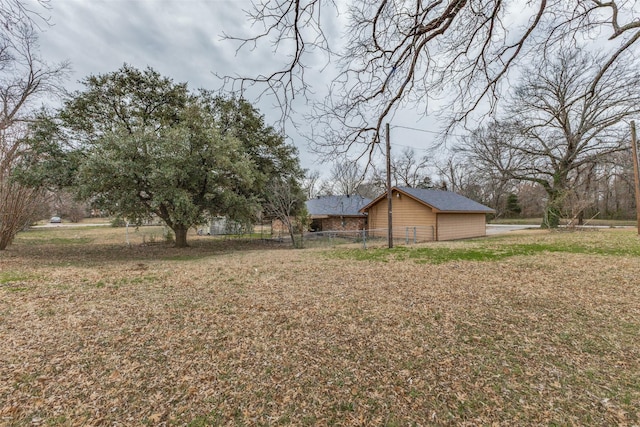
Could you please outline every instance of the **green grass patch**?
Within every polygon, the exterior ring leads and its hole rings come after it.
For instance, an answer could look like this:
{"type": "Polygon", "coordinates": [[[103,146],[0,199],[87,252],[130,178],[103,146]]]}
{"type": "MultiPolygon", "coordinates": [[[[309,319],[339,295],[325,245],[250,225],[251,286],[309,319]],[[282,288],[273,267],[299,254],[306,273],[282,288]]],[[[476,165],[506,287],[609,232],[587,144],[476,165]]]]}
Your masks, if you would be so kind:
{"type": "Polygon", "coordinates": [[[9,284],[15,282],[22,282],[31,279],[31,276],[20,273],[12,272],[0,272],[0,285],[5,284],[9,284]]]}
{"type": "Polygon", "coordinates": [[[438,264],[455,261],[496,261],[515,256],[530,256],[546,253],[564,253],[611,256],[640,256],[640,242],[634,233],[626,232],[578,232],[574,233],[560,232],[555,232],[524,237],[505,236],[456,242],[435,242],[419,247],[406,247],[362,249],[340,249],[327,252],[328,256],[343,259],[352,259],[362,261],[385,262],[392,261],[413,260],[420,263],[438,264]]]}
{"type": "Polygon", "coordinates": [[[212,413],[195,417],[195,418],[186,425],[189,427],[196,427],[215,426],[222,425],[224,421],[223,417],[222,417],[216,412],[212,412],[212,413]]]}
{"type": "Polygon", "coordinates": [[[58,245],[67,245],[86,244],[91,243],[93,239],[87,238],[74,237],[76,238],[57,238],[49,239],[43,243],[58,245]]]}
{"type": "Polygon", "coordinates": [[[21,286],[18,286],[14,287],[9,287],[8,290],[10,292],[24,292],[29,290],[29,288],[21,286]]]}
{"type": "Polygon", "coordinates": [[[93,242],[93,239],[88,237],[65,237],[49,236],[38,233],[33,235],[22,234],[15,241],[25,245],[35,246],[38,245],[51,245],[62,246],[71,245],[88,244],[93,242]]]}

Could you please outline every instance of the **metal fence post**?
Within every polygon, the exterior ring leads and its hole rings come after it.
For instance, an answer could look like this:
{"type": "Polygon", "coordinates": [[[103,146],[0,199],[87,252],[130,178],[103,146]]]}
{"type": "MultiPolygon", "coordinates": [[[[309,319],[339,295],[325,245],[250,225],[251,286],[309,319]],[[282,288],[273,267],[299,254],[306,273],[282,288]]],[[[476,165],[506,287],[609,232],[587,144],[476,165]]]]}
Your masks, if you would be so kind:
{"type": "Polygon", "coordinates": [[[409,227],[406,227],[405,230],[405,244],[408,245],[409,243],[409,227]]]}
{"type": "Polygon", "coordinates": [[[417,244],[417,227],[414,227],[413,230],[414,244],[417,244]]]}

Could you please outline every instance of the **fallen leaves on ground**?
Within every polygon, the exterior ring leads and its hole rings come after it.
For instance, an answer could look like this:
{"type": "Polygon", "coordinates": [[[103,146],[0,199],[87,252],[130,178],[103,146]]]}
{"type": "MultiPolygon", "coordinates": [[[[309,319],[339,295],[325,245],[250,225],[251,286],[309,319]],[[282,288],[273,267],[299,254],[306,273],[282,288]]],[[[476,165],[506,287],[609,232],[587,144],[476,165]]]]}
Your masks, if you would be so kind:
{"type": "MultiPolygon", "coordinates": [[[[469,425],[640,425],[640,264],[637,258],[554,253],[515,257],[494,262],[455,261],[431,266],[408,259],[379,262],[336,259],[322,250],[274,249],[262,246],[233,250],[210,251],[205,247],[182,250],[152,247],[128,247],[93,242],[87,248],[15,246],[0,256],[0,271],[12,272],[11,278],[0,282],[0,425],[469,425]]],[[[536,239],[533,234],[518,239],[536,239]]]]}

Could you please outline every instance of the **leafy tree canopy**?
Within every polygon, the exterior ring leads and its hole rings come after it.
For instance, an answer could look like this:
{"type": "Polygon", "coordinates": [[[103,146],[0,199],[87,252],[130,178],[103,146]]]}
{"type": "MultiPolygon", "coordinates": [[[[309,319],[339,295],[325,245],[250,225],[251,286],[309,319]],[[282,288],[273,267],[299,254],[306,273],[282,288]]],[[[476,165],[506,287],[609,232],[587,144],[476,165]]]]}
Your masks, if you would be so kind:
{"type": "Polygon", "coordinates": [[[95,205],[137,223],[156,214],[175,232],[177,247],[187,246],[186,233],[191,226],[205,222],[209,215],[225,215],[234,220],[249,223],[256,217],[266,196],[267,184],[274,179],[291,177],[297,180],[302,176],[295,147],[285,143],[283,135],[266,125],[258,111],[245,100],[215,96],[206,91],[190,92],[185,83],[177,84],[149,68],[142,71],[126,65],[114,72],[84,79],[85,89],[75,93],[66,101],[52,127],[51,120],[40,122],[41,138],[34,145],[50,152],[49,162],[56,164],[74,158],[76,171],[70,184],[79,198],[91,200],[95,205]]]}

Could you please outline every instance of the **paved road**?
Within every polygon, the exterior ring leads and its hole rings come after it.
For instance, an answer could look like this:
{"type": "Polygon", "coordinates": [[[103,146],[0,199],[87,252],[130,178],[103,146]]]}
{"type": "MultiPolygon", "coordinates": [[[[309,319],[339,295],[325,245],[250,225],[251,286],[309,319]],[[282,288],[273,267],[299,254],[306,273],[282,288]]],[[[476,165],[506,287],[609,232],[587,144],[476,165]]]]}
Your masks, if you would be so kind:
{"type": "Polygon", "coordinates": [[[29,228],[45,228],[66,227],[78,227],[101,226],[109,226],[112,224],[103,222],[101,223],[74,223],[67,222],[63,223],[48,223],[40,225],[36,225],[29,228]]]}
{"type": "Polygon", "coordinates": [[[486,229],[487,235],[491,235],[502,234],[507,233],[512,231],[530,229],[537,229],[541,228],[537,225],[523,225],[501,224],[487,224],[486,229]]]}
{"type": "MultiPolygon", "coordinates": [[[[487,235],[491,235],[502,234],[507,233],[512,231],[530,229],[538,229],[541,227],[538,225],[522,225],[500,224],[487,224],[486,229],[487,235]]],[[[604,225],[583,225],[581,226],[576,226],[576,229],[609,229],[613,227],[604,225]]],[[[635,228],[636,227],[630,226],[616,226],[612,228],[635,228]]],[[[561,225],[560,227],[565,227],[561,225]]]]}

